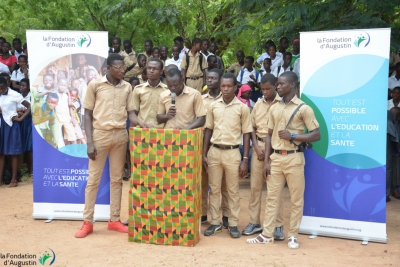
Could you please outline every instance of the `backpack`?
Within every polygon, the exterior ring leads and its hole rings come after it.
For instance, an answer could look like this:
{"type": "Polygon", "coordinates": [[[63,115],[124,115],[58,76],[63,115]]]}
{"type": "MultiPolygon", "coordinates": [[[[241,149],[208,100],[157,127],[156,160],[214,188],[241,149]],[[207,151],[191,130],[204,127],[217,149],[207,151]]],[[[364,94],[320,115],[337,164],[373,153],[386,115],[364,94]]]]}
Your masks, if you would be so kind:
{"type": "Polygon", "coordinates": [[[126,73],[133,69],[136,65],[136,63],[133,63],[131,66],[126,69],[125,73],[126,73]]]}
{"type": "MultiPolygon", "coordinates": [[[[277,73],[278,76],[281,69],[281,66],[278,66],[277,73]]],[[[290,67],[290,71],[293,71],[294,68],[292,67],[290,67]]]]}
{"type": "MultiPolygon", "coordinates": [[[[187,53],[185,53],[186,55],[186,70],[188,69],[189,65],[189,57],[190,59],[189,54],[190,50],[189,49],[187,53]]],[[[198,53],[201,55],[199,55],[199,59],[200,69],[203,70],[202,65],[203,55],[202,53],[198,53]]]]}
{"type": "MultiPolygon", "coordinates": [[[[240,83],[242,83],[244,73],[244,69],[242,69],[240,73],[240,83]]],[[[256,82],[258,80],[259,72],[258,70],[255,70],[256,74],[256,82]]]]}

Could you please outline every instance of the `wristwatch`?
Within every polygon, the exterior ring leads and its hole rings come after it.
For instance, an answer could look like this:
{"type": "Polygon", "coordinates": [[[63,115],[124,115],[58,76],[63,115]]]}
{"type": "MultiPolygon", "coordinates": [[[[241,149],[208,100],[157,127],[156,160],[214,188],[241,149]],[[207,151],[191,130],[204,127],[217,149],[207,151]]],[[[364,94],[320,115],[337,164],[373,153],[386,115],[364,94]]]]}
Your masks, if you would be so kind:
{"type": "Polygon", "coordinates": [[[296,134],[292,133],[291,132],[291,137],[290,141],[292,141],[296,138],[296,134]]]}

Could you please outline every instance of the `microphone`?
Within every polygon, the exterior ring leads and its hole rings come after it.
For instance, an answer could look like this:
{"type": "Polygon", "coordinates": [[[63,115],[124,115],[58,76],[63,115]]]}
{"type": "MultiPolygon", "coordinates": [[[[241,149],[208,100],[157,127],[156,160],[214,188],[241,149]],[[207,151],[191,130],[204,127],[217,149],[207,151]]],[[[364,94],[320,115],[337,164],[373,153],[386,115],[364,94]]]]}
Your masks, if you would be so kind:
{"type": "Polygon", "coordinates": [[[171,101],[171,107],[175,108],[176,98],[176,93],[173,93],[172,91],[171,96],[172,100],[171,101]]]}

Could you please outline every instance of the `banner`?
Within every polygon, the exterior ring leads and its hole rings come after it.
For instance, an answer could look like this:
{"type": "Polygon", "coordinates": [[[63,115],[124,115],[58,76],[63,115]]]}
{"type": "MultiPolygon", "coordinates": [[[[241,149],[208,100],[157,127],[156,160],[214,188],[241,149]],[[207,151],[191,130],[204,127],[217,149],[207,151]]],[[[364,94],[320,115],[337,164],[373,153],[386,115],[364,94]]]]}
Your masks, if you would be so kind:
{"type": "MultiPolygon", "coordinates": [[[[84,110],[82,106],[85,97],[87,85],[90,81],[104,74],[108,52],[108,32],[50,31],[45,31],[27,30],[27,42],[29,46],[29,64],[31,95],[33,149],[34,173],[34,192],[33,219],[58,219],[81,220],[84,207],[85,191],[88,175],[88,162],[85,130],[83,120],[84,110]]],[[[109,182],[108,167],[106,163],[99,189],[95,209],[94,220],[109,220],[109,182]]]]}
{"type": "Polygon", "coordinates": [[[388,63],[390,39],[390,29],[366,29],[364,30],[351,30],[301,33],[301,99],[313,108],[317,119],[320,124],[321,140],[313,144],[313,149],[306,152],[306,160],[305,173],[306,181],[304,215],[300,229],[301,233],[320,235],[386,243],[386,168],[386,130],[388,78],[388,63]]]}

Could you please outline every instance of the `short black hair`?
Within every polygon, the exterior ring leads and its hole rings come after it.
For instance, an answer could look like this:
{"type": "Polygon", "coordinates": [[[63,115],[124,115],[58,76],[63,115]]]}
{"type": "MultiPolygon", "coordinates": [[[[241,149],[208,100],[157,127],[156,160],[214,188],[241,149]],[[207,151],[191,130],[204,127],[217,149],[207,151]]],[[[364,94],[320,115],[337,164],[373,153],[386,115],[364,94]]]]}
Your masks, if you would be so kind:
{"type": "Polygon", "coordinates": [[[269,58],[265,58],[264,61],[266,61],[266,60],[270,62],[271,64],[272,62],[273,61],[269,58]]]}
{"type": "Polygon", "coordinates": [[[180,42],[184,42],[183,38],[180,36],[176,36],[178,37],[175,37],[173,41],[175,42],[176,41],[180,42]]]}
{"type": "Polygon", "coordinates": [[[4,85],[8,86],[6,78],[2,76],[0,76],[0,85],[4,85]]]}
{"type": "Polygon", "coordinates": [[[289,41],[287,37],[281,37],[280,40],[281,43],[284,39],[285,40],[289,41]]]}
{"type": "Polygon", "coordinates": [[[46,76],[49,77],[51,77],[54,81],[54,75],[49,73],[47,73],[43,75],[43,80],[45,76],[46,78],[46,76]]]}
{"type": "Polygon", "coordinates": [[[163,70],[164,66],[163,61],[158,58],[150,58],[148,62],[148,63],[153,62],[157,62],[159,63],[161,68],[159,69],[163,70]]]}
{"type": "Polygon", "coordinates": [[[223,74],[221,78],[222,79],[232,79],[234,83],[234,85],[238,85],[237,84],[236,76],[232,73],[230,72],[226,72],[228,73],[223,74]]]}
{"type": "Polygon", "coordinates": [[[123,45],[132,45],[131,41],[127,39],[123,41],[123,45]]]}
{"type": "Polygon", "coordinates": [[[53,98],[54,99],[59,100],[59,97],[57,93],[51,93],[47,95],[46,100],[49,98],[53,98]]]}
{"type": "Polygon", "coordinates": [[[136,76],[132,77],[129,79],[129,81],[130,84],[135,80],[139,81],[140,84],[140,81],[138,77],[136,76]]]}
{"type": "Polygon", "coordinates": [[[141,57],[143,57],[148,58],[143,54],[139,54],[137,58],[139,61],[141,57]]]}
{"type": "Polygon", "coordinates": [[[171,50],[175,48],[178,48],[179,49],[178,45],[173,45],[171,49],[171,50]]]}
{"type": "Polygon", "coordinates": [[[275,85],[277,81],[277,79],[273,74],[267,73],[268,74],[264,74],[261,78],[261,79],[260,83],[263,84],[270,83],[271,85],[275,85]]]}
{"type": "Polygon", "coordinates": [[[210,42],[209,39],[205,38],[201,40],[203,41],[201,42],[207,42],[205,41],[210,42]]]}
{"type": "Polygon", "coordinates": [[[0,72],[0,77],[9,77],[10,79],[10,75],[7,73],[6,72],[2,72],[1,74],[0,72]]]}
{"type": "Polygon", "coordinates": [[[211,60],[211,59],[215,58],[216,61],[217,59],[218,58],[214,55],[209,55],[207,58],[207,62],[210,62],[211,60]]]}
{"type": "Polygon", "coordinates": [[[114,61],[120,60],[122,61],[124,60],[122,56],[117,53],[110,53],[108,57],[107,58],[107,65],[110,66],[112,65],[114,61]]]}
{"type": "Polygon", "coordinates": [[[4,37],[0,37],[0,40],[3,40],[3,42],[6,42],[6,39],[4,37]]]}
{"type": "Polygon", "coordinates": [[[199,44],[197,43],[202,43],[202,40],[198,38],[194,38],[192,41],[192,45],[199,44]]]}
{"type": "Polygon", "coordinates": [[[114,37],[112,40],[114,41],[115,40],[119,43],[121,44],[121,39],[118,37],[114,37]]]}
{"type": "Polygon", "coordinates": [[[238,50],[240,51],[237,51],[236,56],[238,56],[238,54],[243,53],[241,54],[245,55],[243,51],[242,50],[238,50]]]}
{"type": "Polygon", "coordinates": [[[25,55],[21,55],[18,57],[18,61],[20,58],[25,58],[26,61],[28,61],[28,57],[25,55]]]}
{"type": "Polygon", "coordinates": [[[167,49],[169,48],[165,45],[161,45],[160,48],[160,49],[165,47],[167,49]]]}
{"type": "Polygon", "coordinates": [[[394,87],[392,91],[393,92],[395,90],[400,90],[400,86],[396,86],[398,87],[394,87]]]}
{"type": "Polygon", "coordinates": [[[74,92],[78,94],[79,96],[79,90],[75,88],[71,89],[70,88],[70,92],[74,92]]]}
{"type": "Polygon", "coordinates": [[[24,78],[20,80],[20,84],[21,82],[25,82],[27,85],[29,89],[30,85],[30,80],[28,78],[24,78]]]}
{"type": "Polygon", "coordinates": [[[171,78],[177,76],[180,78],[178,79],[182,79],[182,75],[178,68],[171,68],[171,70],[170,68],[166,74],[166,77],[169,78],[171,78]]]}
{"type": "Polygon", "coordinates": [[[275,44],[272,40],[267,40],[269,41],[266,41],[265,45],[267,46],[268,44],[268,46],[272,44],[276,45],[275,44]]]}
{"type": "Polygon", "coordinates": [[[288,56],[292,57],[292,53],[290,52],[285,52],[283,56],[285,57],[288,56]]]}
{"type": "Polygon", "coordinates": [[[147,69],[148,68],[144,67],[142,73],[143,74],[147,75],[147,69]]]}
{"type": "Polygon", "coordinates": [[[19,38],[14,38],[12,42],[14,43],[15,42],[19,42],[17,43],[21,44],[21,39],[19,38]]]}
{"type": "Polygon", "coordinates": [[[157,47],[153,47],[151,52],[154,53],[154,51],[159,50],[161,49],[157,47]]]}
{"type": "Polygon", "coordinates": [[[254,63],[254,57],[250,56],[248,56],[244,59],[247,60],[249,60],[254,63]]]}
{"type": "Polygon", "coordinates": [[[209,69],[208,73],[217,73],[219,78],[220,80],[223,74],[222,70],[215,68],[210,70],[209,69]]]}
{"type": "Polygon", "coordinates": [[[146,43],[150,43],[152,46],[153,44],[152,40],[148,39],[146,41],[145,39],[144,45],[146,43]]]}
{"type": "Polygon", "coordinates": [[[297,87],[298,79],[298,77],[296,73],[295,72],[287,71],[289,72],[285,72],[280,75],[280,77],[282,77],[287,78],[290,82],[294,82],[297,87]]]}
{"type": "Polygon", "coordinates": [[[276,49],[277,49],[275,44],[270,44],[268,48],[268,49],[272,47],[274,47],[276,51],[276,49]]]}

